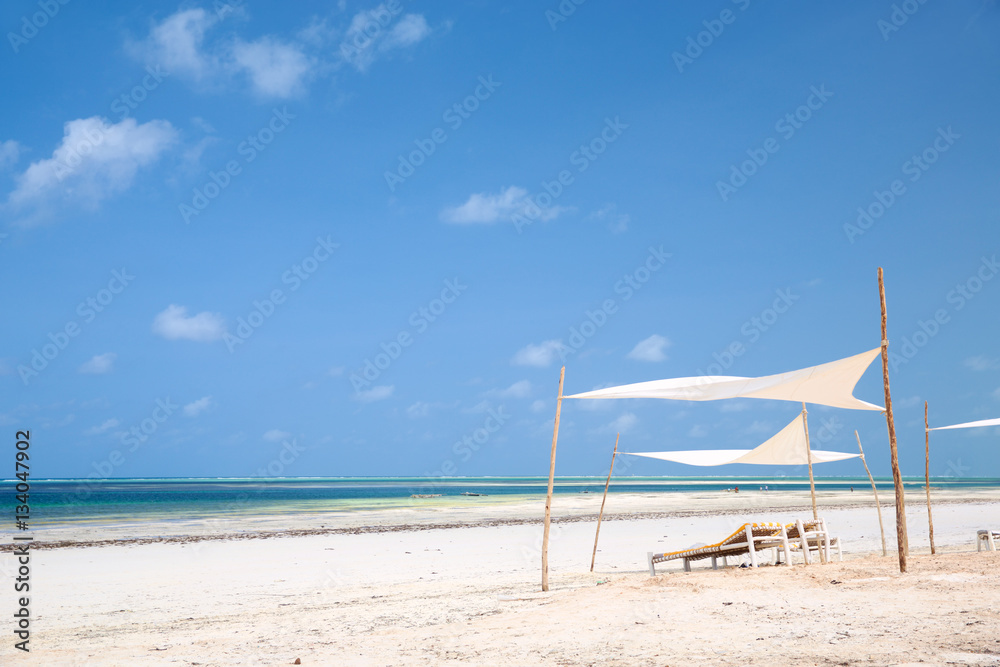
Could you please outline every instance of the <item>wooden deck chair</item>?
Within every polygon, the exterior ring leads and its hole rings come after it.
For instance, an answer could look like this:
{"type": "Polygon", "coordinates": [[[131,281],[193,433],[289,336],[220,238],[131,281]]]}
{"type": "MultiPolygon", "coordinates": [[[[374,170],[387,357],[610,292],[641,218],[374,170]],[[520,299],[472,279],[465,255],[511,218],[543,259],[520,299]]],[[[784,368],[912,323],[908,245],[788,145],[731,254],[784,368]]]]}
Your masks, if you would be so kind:
{"type": "Polygon", "coordinates": [[[837,550],[838,557],[842,562],[842,552],[839,539],[831,537],[823,519],[805,521],[798,520],[793,524],[786,525],[786,534],[793,547],[802,552],[805,564],[810,564],[810,550],[816,550],[818,555],[822,547],[824,560],[829,563],[831,547],[837,550]]]}
{"type": "Polygon", "coordinates": [[[716,544],[692,548],[674,552],[661,553],[647,552],[647,559],[651,576],[655,576],[655,564],[676,559],[683,559],[684,571],[691,571],[691,561],[711,558],[713,569],[718,569],[718,558],[749,554],[752,568],[758,566],[757,550],[764,548],[784,548],[787,562],[790,557],[789,544],[784,526],[775,523],[753,524],[748,523],[743,525],[726,538],[716,544]]]}
{"type": "Polygon", "coordinates": [[[990,551],[997,551],[997,542],[1000,541],[1000,532],[989,530],[979,530],[977,533],[977,551],[981,551],[984,545],[990,551]]]}

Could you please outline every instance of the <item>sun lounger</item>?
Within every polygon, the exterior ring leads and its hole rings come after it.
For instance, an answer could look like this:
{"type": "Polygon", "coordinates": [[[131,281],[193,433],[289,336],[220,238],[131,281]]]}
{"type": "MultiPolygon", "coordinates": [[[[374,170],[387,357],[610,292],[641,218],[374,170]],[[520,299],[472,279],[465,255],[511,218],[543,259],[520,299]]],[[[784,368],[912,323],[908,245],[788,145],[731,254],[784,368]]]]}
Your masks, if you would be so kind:
{"type": "Polygon", "coordinates": [[[986,548],[991,551],[997,551],[996,543],[1000,540],[1000,532],[989,530],[979,530],[977,533],[977,551],[981,551],[985,543],[986,548]]]}
{"type": "Polygon", "coordinates": [[[723,540],[716,544],[692,548],[680,551],[657,554],[649,551],[647,558],[651,575],[655,575],[655,564],[676,559],[683,559],[684,571],[691,571],[691,561],[711,558],[713,569],[717,569],[718,558],[749,554],[752,567],[757,567],[758,562],[757,553],[759,549],[782,547],[786,552],[786,562],[790,556],[788,539],[785,535],[785,527],[779,524],[748,524],[743,525],[723,540]]]}
{"type": "Polygon", "coordinates": [[[824,561],[829,561],[831,548],[836,549],[838,557],[842,561],[842,552],[838,538],[830,536],[824,520],[819,519],[785,525],[773,523],[759,524],[745,524],[719,543],[680,551],[657,554],[649,551],[647,558],[651,575],[655,575],[655,564],[676,559],[684,559],[684,571],[691,571],[691,561],[711,558],[713,570],[718,568],[718,558],[750,554],[751,567],[758,567],[757,552],[763,549],[776,549],[775,564],[781,564],[781,553],[784,552],[784,564],[791,565],[791,548],[801,551],[806,564],[810,563],[810,551],[817,551],[824,561]]]}

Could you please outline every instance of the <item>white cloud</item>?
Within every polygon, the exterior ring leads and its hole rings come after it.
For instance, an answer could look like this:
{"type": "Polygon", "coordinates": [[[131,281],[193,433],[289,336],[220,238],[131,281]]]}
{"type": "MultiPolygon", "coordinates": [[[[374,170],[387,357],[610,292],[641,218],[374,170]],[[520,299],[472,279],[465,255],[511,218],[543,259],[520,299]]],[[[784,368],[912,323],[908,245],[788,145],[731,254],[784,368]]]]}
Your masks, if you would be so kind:
{"type": "Polygon", "coordinates": [[[268,36],[251,41],[245,41],[238,38],[228,41],[218,40],[206,47],[206,35],[219,21],[220,15],[213,15],[199,8],[179,11],[153,26],[145,40],[126,46],[134,57],[151,65],[162,66],[168,73],[188,77],[199,82],[219,80],[238,73],[247,73],[255,93],[265,97],[287,98],[300,93],[307,75],[314,69],[315,61],[305,54],[300,45],[268,36]]]}
{"type": "Polygon", "coordinates": [[[521,213],[529,216],[531,220],[549,221],[555,218],[569,208],[555,206],[547,207],[538,207],[523,187],[511,186],[501,190],[499,194],[477,193],[472,194],[467,201],[459,206],[445,208],[441,214],[441,219],[446,222],[457,224],[493,224],[503,219],[508,219],[515,214],[521,213]]]}
{"type": "Polygon", "coordinates": [[[588,218],[599,220],[607,223],[608,229],[615,234],[619,234],[627,232],[631,217],[627,214],[619,213],[615,204],[608,204],[593,213],[588,218]]]}
{"type": "Polygon", "coordinates": [[[407,414],[410,418],[420,418],[428,416],[431,407],[429,403],[419,401],[409,406],[406,410],[407,414]]]}
{"type": "Polygon", "coordinates": [[[98,435],[118,426],[121,422],[117,419],[112,418],[107,420],[100,425],[89,429],[84,433],[87,435],[98,435]]]}
{"type": "Polygon", "coordinates": [[[54,151],[51,157],[32,163],[25,172],[17,176],[17,188],[10,194],[8,202],[16,206],[46,202],[60,196],[70,201],[78,201],[92,206],[111,195],[125,190],[130,187],[138,170],[155,162],[177,138],[177,132],[168,121],[155,120],[139,125],[134,118],[126,118],[119,123],[109,125],[105,119],[95,116],[66,122],[62,142],[54,151]]]}
{"type": "Polygon", "coordinates": [[[311,60],[296,46],[265,37],[254,42],[236,42],[233,48],[233,58],[235,66],[246,71],[250,78],[256,93],[262,96],[269,97],[287,98],[302,93],[305,78],[312,68],[311,60]]]}
{"type": "Polygon", "coordinates": [[[722,412],[742,412],[751,408],[751,400],[745,400],[737,399],[735,400],[729,400],[720,402],[719,407],[722,412]]]}
{"type": "Polygon", "coordinates": [[[701,438],[707,436],[708,432],[706,428],[700,425],[694,425],[688,432],[688,437],[701,438]]]}
{"type": "Polygon", "coordinates": [[[383,50],[395,48],[403,48],[418,43],[430,34],[430,29],[423,15],[415,14],[406,14],[392,28],[383,44],[383,50]]]}
{"type": "Polygon", "coordinates": [[[639,342],[627,355],[628,358],[641,361],[650,362],[660,362],[667,359],[665,352],[666,348],[670,346],[670,341],[661,335],[654,334],[649,337],[639,342]]]}
{"type": "Polygon", "coordinates": [[[537,345],[529,344],[525,347],[517,351],[512,359],[511,363],[517,365],[543,367],[547,367],[554,361],[562,347],[562,340],[548,340],[537,345]]]}
{"type": "Polygon", "coordinates": [[[111,371],[117,355],[111,352],[103,354],[97,355],[93,357],[78,368],[78,372],[86,374],[103,374],[111,371]]]}
{"type": "Polygon", "coordinates": [[[186,308],[172,304],[155,317],[152,327],[153,332],[169,340],[185,339],[202,342],[207,342],[222,339],[225,333],[225,326],[222,316],[205,311],[194,316],[188,317],[186,308]]]}
{"type": "Polygon", "coordinates": [[[394,385],[383,385],[379,386],[375,386],[368,390],[360,391],[356,392],[356,399],[364,403],[370,403],[386,399],[392,396],[394,389],[394,385]]]}
{"type": "Polygon", "coordinates": [[[487,412],[493,406],[491,402],[487,400],[484,400],[469,408],[462,409],[462,413],[473,414],[478,414],[487,412]]]}
{"type": "Polygon", "coordinates": [[[9,167],[14,165],[18,161],[20,154],[20,147],[19,142],[12,140],[0,142],[0,171],[4,170],[9,167]]]}
{"type": "Polygon", "coordinates": [[[627,432],[637,424],[638,420],[637,416],[632,413],[624,413],[605,427],[607,431],[611,431],[623,433],[627,432]]]}
{"type": "Polygon", "coordinates": [[[1000,369],[1000,360],[980,355],[968,358],[962,363],[967,367],[974,371],[980,372],[984,371],[1000,369]]]}
{"type": "Polygon", "coordinates": [[[342,376],[345,370],[345,366],[334,366],[329,369],[328,374],[332,377],[338,377],[342,376]]]}
{"type": "Polygon", "coordinates": [[[531,395],[532,389],[531,382],[527,380],[523,380],[514,383],[505,389],[488,391],[486,395],[492,397],[501,399],[508,398],[525,398],[531,395]]]}
{"type": "Polygon", "coordinates": [[[544,400],[538,399],[531,404],[530,409],[532,412],[537,413],[544,411],[546,407],[546,404],[544,400]]]}
{"type": "Polygon", "coordinates": [[[299,31],[296,36],[301,41],[316,47],[323,47],[334,40],[339,34],[339,30],[328,25],[327,20],[313,17],[309,25],[299,31]]]}
{"type": "Polygon", "coordinates": [[[142,42],[127,45],[127,49],[136,57],[149,63],[161,65],[170,74],[188,75],[196,79],[204,78],[214,67],[213,59],[203,51],[203,44],[206,31],[218,21],[218,18],[199,8],[180,11],[168,17],[158,24],[154,24],[147,38],[142,42]]]}
{"type": "Polygon", "coordinates": [[[184,406],[183,409],[184,414],[189,417],[195,417],[197,416],[209,408],[212,404],[211,396],[205,396],[184,406]]]}
{"type": "Polygon", "coordinates": [[[765,434],[769,436],[776,434],[776,428],[772,423],[767,421],[756,420],[744,429],[744,433],[753,435],[758,434],[763,435],[765,434]]]}
{"type": "Polygon", "coordinates": [[[352,65],[359,71],[364,72],[372,65],[379,55],[384,55],[393,50],[409,47],[421,41],[430,34],[430,29],[422,15],[416,14],[407,14],[393,23],[394,15],[383,4],[373,9],[359,12],[354,16],[341,44],[340,53],[343,59],[352,65]]]}
{"type": "Polygon", "coordinates": [[[265,432],[262,436],[263,439],[270,442],[280,442],[291,437],[291,433],[276,429],[272,429],[265,432]]]}

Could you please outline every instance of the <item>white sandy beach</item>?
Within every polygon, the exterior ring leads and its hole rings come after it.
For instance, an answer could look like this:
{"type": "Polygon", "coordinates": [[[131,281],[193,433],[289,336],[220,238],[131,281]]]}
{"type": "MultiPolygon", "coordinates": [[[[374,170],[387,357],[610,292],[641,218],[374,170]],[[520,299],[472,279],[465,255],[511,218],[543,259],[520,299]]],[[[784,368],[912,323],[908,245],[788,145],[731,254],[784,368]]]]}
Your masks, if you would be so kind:
{"type": "MultiPolygon", "coordinates": [[[[645,552],[673,550],[720,539],[745,520],[787,522],[810,515],[800,500],[787,494],[715,494],[710,507],[687,505],[716,513],[683,516],[679,505],[692,500],[657,496],[611,496],[608,511],[614,518],[603,523],[595,572],[588,572],[594,533],[594,521],[556,521],[550,546],[551,592],[540,593],[540,506],[535,503],[432,511],[418,507],[380,520],[394,527],[419,517],[425,524],[472,523],[519,517],[534,523],[354,533],[307,534],[266,539],[213,540],[41,549],[32,553],[32,653],[15,652],[10,636],[0,648],[3,664],[100,665],[286,665],[300,659],[303,665],[432,665],[897,664],[1000,665],[1000,553],[975,553],[975,530],[1000,524],[1000,498],[955,496],[934,506],[937,557],[928,554],[926,511],[918,494],[908,494],[910,572],[898,574],[891,496],[883,499],[890,556],[882,558],[874,506],[856,506],[870,497],[860,492],[821,497],[822,515],[844,544],[844,563],[713,571],[705,564],[686,574],[676,561],[659,567],[663,574],[649,577],[645,552]],[[800,509],[767,508],[777,501],[800,509]]],[[[555,518],[580,517],[595,512],[601,497],[556,497],[555,518]]],[[[0,613],[11,619],[14,599],[5,595],[0,613]]],[[[2,563],[5,577],[13,575],[10,555],[2,563]]]]}

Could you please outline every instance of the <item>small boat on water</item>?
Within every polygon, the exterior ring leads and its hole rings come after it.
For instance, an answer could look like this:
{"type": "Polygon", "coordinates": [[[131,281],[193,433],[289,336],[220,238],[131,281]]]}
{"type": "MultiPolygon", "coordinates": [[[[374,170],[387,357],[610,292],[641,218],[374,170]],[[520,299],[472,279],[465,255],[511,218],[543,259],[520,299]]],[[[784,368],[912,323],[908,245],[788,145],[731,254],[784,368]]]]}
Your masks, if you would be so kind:
{"type": "Polygon", "coordinates": [[[461,495],[466,496],[487,496],[488,494],[477,493],[475,492],[465,491],[467,492],[462,492],[461,495]]]}
{"type": "Polygon", "coordinates": [[[410,498],[431,498],[440,497],[443,495],[441,494],[414,494],[410,496],[412,497],[410,498]]]}

